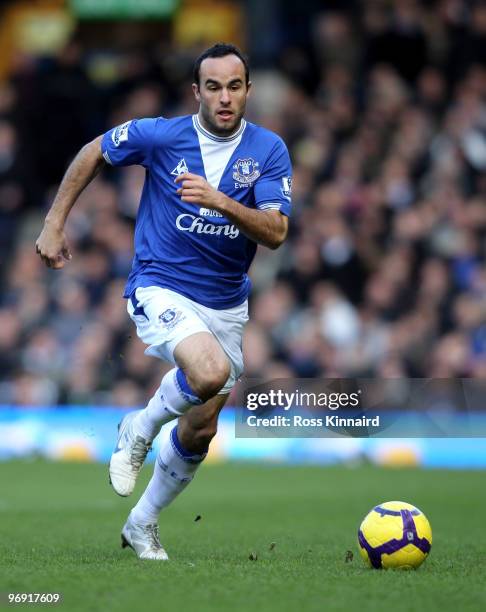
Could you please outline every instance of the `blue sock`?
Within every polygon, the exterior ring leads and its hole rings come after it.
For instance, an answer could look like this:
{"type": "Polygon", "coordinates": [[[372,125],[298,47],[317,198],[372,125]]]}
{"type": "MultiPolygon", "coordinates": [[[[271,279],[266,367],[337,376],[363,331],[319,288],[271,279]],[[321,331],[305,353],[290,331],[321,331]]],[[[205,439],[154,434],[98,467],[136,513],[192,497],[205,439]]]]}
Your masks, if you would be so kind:
{"type": "Polygon", "coordinates": [[[162,425],[180,416],[193,406],[202,404],[203,400],[196,395],[190,386],[183,371],[178,368],[174,368],[167,373],[163,378],[160,386],[157,390],[145,409],[141,411],[134,422],[136,428],[148,441],[152,441],[159,432],[162,425]]]}
{"type": "Polygon", "coordinates": [[[184,399],[191,404],[195,405],[199,405],[203,403],[203,402],[195,393],[190,386],[184,373],[182,369],[178,368],[176,372],[176,382],[179,386],[179,390],[184,399]]]}
{"type": "Polygon", "coordinates": [[[197,454],[187,450],[182,446],[179,439],[176,425],[171,431],[170,435],[170,439],[174,450],[180,458],[189,463],[199,463],[204,460],[207,455],[208,447],[207,447],[202,454],[197,454]]]}
{"type": "Polygon", "coordinates": [[[136,523],[145,524],[153,524],[157,522],[160,511],[171,503],[190,483],[207,453],[200,455],[189,452],[181,446],[177,433],[177,426],[167,425],[162,428],[159,452],[155,462],[153,476],[141,498],[132,511],[131,516],[136,523]]]}

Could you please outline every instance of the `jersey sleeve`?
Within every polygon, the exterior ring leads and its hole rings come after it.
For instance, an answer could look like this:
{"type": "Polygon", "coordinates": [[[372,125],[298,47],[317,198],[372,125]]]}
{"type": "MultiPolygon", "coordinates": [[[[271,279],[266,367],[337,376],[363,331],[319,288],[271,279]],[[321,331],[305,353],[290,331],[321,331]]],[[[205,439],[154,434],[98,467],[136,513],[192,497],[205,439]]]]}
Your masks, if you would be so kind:
{"type": "Polygon", "coordinates": [[[107,163],[114,166],[141,165],[145,167],[149,167],[155,140],[156,130],[158,119],[148,118],[128,121],[106,132],[103,136],[101,144],[101,150],[103,157],[107,163]]]}
{"type": "Polygon", "coordinates": [[[291,163],[288,151],[284,143],[279,139],[276,143],[264,165],[261,175],[256,182],[254,188],[255,203],[257,208],[261,210],[277,210],[289,217],[291,210],[291,194],[292,172],[291,163]]]}

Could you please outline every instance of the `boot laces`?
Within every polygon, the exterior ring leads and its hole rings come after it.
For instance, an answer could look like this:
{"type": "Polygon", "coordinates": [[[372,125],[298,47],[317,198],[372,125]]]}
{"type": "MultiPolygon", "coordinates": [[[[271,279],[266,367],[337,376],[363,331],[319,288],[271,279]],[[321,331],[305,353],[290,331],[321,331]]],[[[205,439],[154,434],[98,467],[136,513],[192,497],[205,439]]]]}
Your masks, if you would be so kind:
{"type": "Polygon", "coordinates": [[[137,436],[132,446],[130,454],[130,463],[136,470],[140,470],[141,467],[148,453],[151,449],[151,445],[146,443],[144,439],[139,436],[137,436]]]}
{"type": "Polygon", "coordinates": [[[151,524],[144,526],[143,531],[150,539],[152,548],[159,550],[163,548],[162,547],[160,541],[160,537],[159,526],[156,524],[151,524]]]}

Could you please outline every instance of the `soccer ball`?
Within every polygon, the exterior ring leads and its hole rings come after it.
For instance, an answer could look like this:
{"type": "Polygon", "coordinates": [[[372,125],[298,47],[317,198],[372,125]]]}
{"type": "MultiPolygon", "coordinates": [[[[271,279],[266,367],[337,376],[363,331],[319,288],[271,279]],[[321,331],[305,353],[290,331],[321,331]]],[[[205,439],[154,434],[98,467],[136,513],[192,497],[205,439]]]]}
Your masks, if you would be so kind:
{"type": "Polygon", "coordinates": [[[419,509],[408,503],[397,501],[393,501],[380,504],[372,509],[362,522],[358,534],[359,551],[362,557],[369,566],[376,569],[385,568],[416,569],[421,565],[430,552],[432,541],[432,534],[430,525],[426,517],[419,509]]]}

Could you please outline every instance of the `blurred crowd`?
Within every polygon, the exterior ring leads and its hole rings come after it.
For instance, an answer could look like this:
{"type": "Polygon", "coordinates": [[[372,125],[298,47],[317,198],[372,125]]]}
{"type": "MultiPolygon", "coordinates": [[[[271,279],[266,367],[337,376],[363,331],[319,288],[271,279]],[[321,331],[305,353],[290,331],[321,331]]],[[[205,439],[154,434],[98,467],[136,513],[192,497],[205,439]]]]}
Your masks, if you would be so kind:
{"type": "MultiPolygon", "coordinates": [[[[352,3],[352,10],[317,12],[311,19],[306,43],[284,42],[273,66],[260,66],[252,72],[253,89],[247,118],[279,132],[288,145],[294,163],[293,211],[289,241],[276,252],[260,248],[252,270],[251,318],[244,337],[245,377],[486,377],[486,4],[461,0],[426,1],[401,0],[352,3]]],[[[181,50],[165,42],[145,48],[88,49],[76,35],[57,57],[18,56],[9,81],[0,84],[0,386],[2,403],[31,404],[97,403],[109,405],[143,405],[169,366],[144,355],[144,347],[127,315],[122,286],[131,266],[133,229],[144,173],[141,168],[107,169],[86,189],[71,213],[66,229],[74,259],[61,271],[47,270],[35,254],[34,243],[65,167],[83,144],[112,126],[134,117],[187,114],[196,111],[190,87],[192,62],[199,49],[181,50]]]]}

